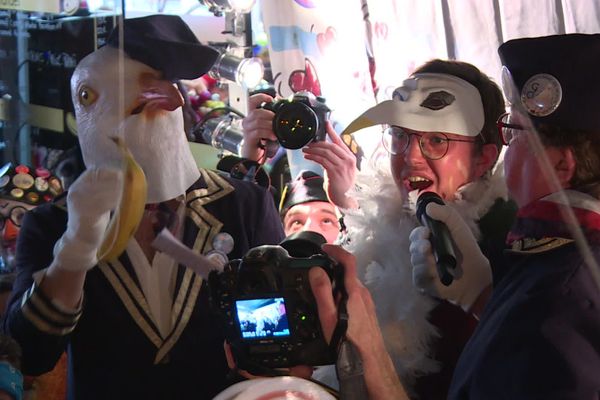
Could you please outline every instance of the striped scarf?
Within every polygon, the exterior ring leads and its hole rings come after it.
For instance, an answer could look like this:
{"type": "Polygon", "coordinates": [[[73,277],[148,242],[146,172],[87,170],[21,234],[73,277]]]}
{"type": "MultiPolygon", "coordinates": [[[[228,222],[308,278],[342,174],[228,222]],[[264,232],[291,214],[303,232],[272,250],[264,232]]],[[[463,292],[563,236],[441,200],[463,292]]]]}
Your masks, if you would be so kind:
{"type": "Polygon", "coordinates": [[[566,190],[551,194],[543,198],[533,202],[519,209],[516,221],[507,237],[507,244],[511,245],[514,241],[525,239],[532,239],[537,240],[547,238],[553,238],[576,239],[579,229],[590,243],[600,243],[600,201],[586,193],[570,190],[566,190]]]}

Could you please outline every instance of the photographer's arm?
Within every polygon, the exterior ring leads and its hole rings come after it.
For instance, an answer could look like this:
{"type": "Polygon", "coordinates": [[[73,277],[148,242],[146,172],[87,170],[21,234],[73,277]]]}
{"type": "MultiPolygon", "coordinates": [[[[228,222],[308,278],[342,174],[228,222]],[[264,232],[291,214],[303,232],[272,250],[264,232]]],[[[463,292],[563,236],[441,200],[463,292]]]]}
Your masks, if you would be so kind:
{"type": "MultiPolygon", "coordinates": [[[[357,348],[363,363],[364,377],[370,400],[397,399],[409,399],[399,380],[390,357],[385,348],[381,331],[378,324],[375,312],[375,307],[369,292],[358,279],[356,273],[355,258],[341,247],[333,245],[323,245],[324,251],[344,267],[344,284],[348,295],[347,310],[349,315],[347,337],[357,348]]],[[[332,294],[331,282],[325,271],[320,268],[312,268],[310,274],[311,286],[316,299],[322,328],[326,339],[330,340],[337,322],[337,306],[332,294]]]]}
{"type": "Polygon", "coordinates": [[[241,152],[241,156],[248,159],[259,162],[264,161],[265,153],[265,149],[262,143],[265,139],[273,141],[277,140],[272,128],[274,114],[272,111],[258,107],[263,103],[269,103],[273,102],[273,98],[267,94],[259,93],[249,97],[248,102],[248,115],[242,120],[242,124],[244,139],[241,152]]]}
{"type": "Polygon", "coordinates": [[[325,171],[325,188],[331,202],[338,207],[344,209],[354,209],[358,208],[358,203],[355,198],[348,196],[347,192],[354,186],[356,171],[356,157],[346,145],[334,130],[330,122],[327,122],[327,134],[332,142],[322,141],[312,142],[302,149],[304,156],[307,160],[313,161],[321,165],[325,171]]]}

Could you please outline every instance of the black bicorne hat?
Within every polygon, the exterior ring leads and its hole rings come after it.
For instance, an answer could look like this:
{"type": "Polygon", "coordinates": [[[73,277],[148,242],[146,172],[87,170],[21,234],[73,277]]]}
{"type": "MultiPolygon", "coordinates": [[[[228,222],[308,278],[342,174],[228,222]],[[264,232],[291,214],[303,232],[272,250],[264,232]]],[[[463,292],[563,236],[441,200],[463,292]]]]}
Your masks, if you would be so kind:
{"type": "Polygon", "coordinates": [[[524,38],[511,40],[501,45],[498,50],[503,66],[503,84],[506,97],[515,106],[524,108],[535,125],[545,124],[570,130],[579,130],[600,132],[599,106],[600,82],[598,75],[600,63],[600,34],[568,34],[533,38],[524,38]],[[511,76],[515,86],[510,85],[511,76]]]}
{"type": "Polygon", "coordinates": [[[308,170],[302,170],[294,180],[287,184],[282,195],[280,203],[280,213],[283,217],[291,207],[299,204],[316,201],[330,202],[324,188],[324,179],[320,175],[308,170]]]}
{"type": "MultiPolygon", "coordinates": [[[[128,56],[164,73],[164,79],[174,80],[183,79],[195,79],[207,73],[213,65],[219,55],[218,51],[199,42],[195,35],[184,21],[179,16],[159,14],[138,18],[126,19],[122,21],[123,35],[123,49],[128,56]]],[[[117,26],[111,33],[107,41],[108,46],[119,48],[120,44],[119,36],[120,26],[117,26]]]]}

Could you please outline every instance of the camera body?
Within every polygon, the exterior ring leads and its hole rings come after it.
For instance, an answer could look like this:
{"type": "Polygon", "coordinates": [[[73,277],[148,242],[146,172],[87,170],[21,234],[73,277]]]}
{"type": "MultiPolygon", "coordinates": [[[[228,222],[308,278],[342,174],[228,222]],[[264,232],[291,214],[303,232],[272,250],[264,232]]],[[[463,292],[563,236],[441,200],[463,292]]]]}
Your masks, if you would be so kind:
{"type": "Polygon", "coordinates": [[[326,130],[326,123],[330,109],[325,104],[325,100],[321,97],[315,97],[311,92],[305,91],[296,92],[291,98],[276,101],[272,103],[263,103],[260,107],[273,111],[275,114],[273,121],[273,130],[277,138],[280,145],[288,149],[298,149],[303,147],[312,141],[324,141],[327,135],[326,130]]]}
{"type": "Polygon", "coordinates": [[[253,248],[240,260],[234,260],[227,265],[223,272],[212,271],[208,281],[211,299],[211,307],[220,317],[226,339],[229,343],[236,362],[240,368],[253,372],[260,372],[260,368],[282,368],[297,365],[323,365],[335,363],[335,358],[331,353],[322,333],[315,300],[310,287],[308,272],[311,267],[321,266],[333,280],[334,262],[315,245],[310,250],[313,254],[307,257],[296,257],[289,255],[295,253],[294,245],[306,254],[305,249],[310,248],[303,239],[291,239],[279,245],[265,245],[253,248]]]}

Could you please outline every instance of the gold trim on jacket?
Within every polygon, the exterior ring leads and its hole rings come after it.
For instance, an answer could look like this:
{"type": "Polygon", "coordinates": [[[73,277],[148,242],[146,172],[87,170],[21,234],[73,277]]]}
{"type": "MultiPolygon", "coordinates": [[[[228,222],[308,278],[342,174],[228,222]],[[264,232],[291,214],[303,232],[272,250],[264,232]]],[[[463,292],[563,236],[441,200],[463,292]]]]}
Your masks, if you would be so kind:
{"type": "MultiPolygon", "coordinates": [[[[187,325],[194,309],[202,284],[202,278],[186,267],[179,265],[179,272],[183,271],[183,277],[179,285],[175,289],[171,316],[172,326],[171,330],[167,336],[163,338],[153,320],[146,300],[132,271],[128,271],[121,261],[110,264],[101,263],[100,268],[121,300],[132,318],[148,338],[158,349],[153,363],[157,364],[168,360],[168,353],[174,346],[187,325]]],[[[203,253],[212,250],[212,242],[214,238],[221,230],[223,223],[207,211],[204,206],[225,196],[233,191],[234,187],[215,172],[201,169],[200,173],[207,187],[192,190],[186,194],[186,219],[190,219],[198,227],[198,232],[194,238],[184,238],[184,242],[194,250],[203,253]]],[[[126,252],[119,258],[128,260],[126,252]]]]}

